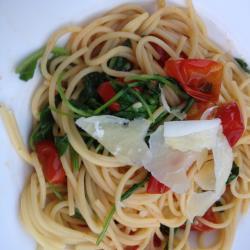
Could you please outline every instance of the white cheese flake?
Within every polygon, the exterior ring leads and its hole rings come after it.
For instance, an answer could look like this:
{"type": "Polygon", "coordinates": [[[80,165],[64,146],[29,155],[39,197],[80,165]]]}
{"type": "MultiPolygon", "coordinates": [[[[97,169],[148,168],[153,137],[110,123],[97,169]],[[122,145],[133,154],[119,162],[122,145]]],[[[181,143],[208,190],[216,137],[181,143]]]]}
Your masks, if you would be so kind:
{"type": "Polygon", "coordinates": [[[143,166],[143,161],[147,161],[150,157],[150,152],[147,145],[144,140],[145,137],[150,124],[150,122],[144,119],[138,119],[131,121],[121,118],[109,115],[103,115],[99,116],[94,116],[87,118],[79,118],[76,122],[76,124],[94,138],[100,143],[121,162],[127,165],[139,166],[143,166]]]}

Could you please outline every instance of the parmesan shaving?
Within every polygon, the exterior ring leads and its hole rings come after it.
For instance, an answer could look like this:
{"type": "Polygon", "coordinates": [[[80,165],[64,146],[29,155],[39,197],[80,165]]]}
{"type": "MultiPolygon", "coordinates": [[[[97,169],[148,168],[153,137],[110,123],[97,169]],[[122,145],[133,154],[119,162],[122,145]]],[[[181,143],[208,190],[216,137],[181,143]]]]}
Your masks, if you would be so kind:
{"type": "Polygon", "coordinates": [[[139,167],[143,165],[143,161],[147,161],[150,157],[150,152],[147,145],[144,140],[145,137],[150,124],[150,122],[144,119],[138,119],[131,121],[121,118],[109,115],[103,115],[99,116],[94,116],[87,118],[79,118],[76,122],[77,125],[100,143],[112,154],[120,161],[125,164],[139,167]]]}

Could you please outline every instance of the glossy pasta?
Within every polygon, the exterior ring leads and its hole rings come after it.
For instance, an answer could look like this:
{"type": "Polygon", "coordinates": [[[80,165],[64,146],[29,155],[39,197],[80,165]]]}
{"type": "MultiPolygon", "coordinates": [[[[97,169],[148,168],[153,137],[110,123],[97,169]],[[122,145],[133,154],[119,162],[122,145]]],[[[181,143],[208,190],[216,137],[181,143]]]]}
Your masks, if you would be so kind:
{"type": "MultiPolygon", "coordinates": [[[[67,177],[67,185],[58,187],[62,199],[55,198],[51,188],[44,177],[41,165],[34,151],[30,152],[22,141],[14,116],[7,108],[1,105],[0,112],[8,131],[12,142],[21,157],[34,168],[22,192],[20,208],[21,219],[26,229],[35,238],[39,249],[59,250],[67,246],[71,249],[79,250],[102,249],[108,250],[115,249],[122,250],[129,246],[138,246],[138,249],[152,249],[152,239],[155,233],[160,240],[165,241],[165,237],[160,230],[160,223],[170,228],[166,250],[188,249],[227,250],[231,248],[237,224],[238,214],[247,212],[250,195],[249,181],[250,177],[249,121],[250,113],[250,76],[241,70],[231,55],[227,54],[207,37],[206,28],[201,20],[196,14],[190,0],[185,8],[176,7],[158,0],[158,8],[153,14],[140,6],[128,4],[115,8],[104,15],[83,26],[67,26],[57,31],[49,38],[41,60],[40,66],[43,80],[33,95],[31,108],[34,124],[38,123],[41,107],[48,103],[52,111],[53,118],[56,122],[53,128],[53,135],[67,135],[70,145],[79,154],[80,170],[77,172],[73,170],[69,150],[60,158],[67,177]],[[183,53],[189,58],[209,59],[223,63],[224,67],[220,102],[235,100],[239,105],[244,119],[245,133],[233,148],[234,160],[240,168],[239,177],[230,183],[222,198],[223,204],[212,208],[219,218],[218,223],[213,223],[203,218],[198,219],[205,225],[217,229],[218,237],[208,247],[205,242],[205,233],[198,233],[196,248],[189,241],[191,222],[186,222],[186,202],[189,196],[196,187],[194,183],[186,194],[179,194],[169,191],[163,194],[146,194],[146,185],[121,203],[120,198],[125,190],[144,178],[146,174],[146,169],[123,165],[105,149],[101,155],[93,148],[88,148],[75,124],[73,115],[63,115],[72,113],[64,101],[56,105],[57,82],[61,76],[64,84],[66,99],[77,97],[81,90],[81,80],[90,72],[103,72],[112,77],[121,78],[136,74],[156,74],[165,75],[165,71],[156,61],[160,58],[151,43],[159,45],[173,59],[180,58],[183,53]],[[108,67],[108,60],[115,56],[123,56],[136,66],[130,71],[117,71],[108,67]],[[66,47],[70,54],[50,59],[51,52],[61,37],[70,34],[66,47]],[[117,209],[102,241],[97,247],[96,240],[102,230],[104,219],[114,204],[117,209]],[[131,42],[131,48],[120,45],[128,38],[131,42]],[[76,207],[84,219],[74,217],[76,207]],[[186,223],[184,229],[175,232],[174,228],[178,228],[186,223]]],[[[200,167],[198,161],[187,174],[191,181],[200,167]]],[[[208,161],[210,156],[206,155],[202,162],[208,161]]],[[[153,115],[158,116],[156,111],[153,115]]]]}

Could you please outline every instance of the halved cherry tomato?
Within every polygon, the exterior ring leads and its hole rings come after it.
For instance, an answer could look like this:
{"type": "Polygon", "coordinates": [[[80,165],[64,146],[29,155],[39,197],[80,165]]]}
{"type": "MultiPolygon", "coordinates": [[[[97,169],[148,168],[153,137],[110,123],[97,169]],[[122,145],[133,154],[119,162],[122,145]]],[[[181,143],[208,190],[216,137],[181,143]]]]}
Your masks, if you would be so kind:
{"type": "Polygon", "coordinates": [[[150,177],[147,188],[147,193],[154,194],[161,194],[167,192],[169,189],[170,188],[165,185],[161,183],[156,179],[152,176],[150,176],[150,177]]]}
{"type": "MultiPolygon", "coordinates": [[[[191,230],[197,231],[200,232],[205,232],[214,230],[214,229],[205,225],[199,221],[200,220],[196,218],[191,226],[191,230]]],[[[202,219],[203,218],[210,222],[215,223],[217,222],[217,219],[214,212],[213,212],[211,208],[203,215],[202,219]]]]}
{"type": "Polygon", "coordinates": [[[170,60],[166,61],[165,66],[165,71],[168,76],[173,78],[177,80],[186,92],[191,96],[198,100],[207,102],[211,102],[215,103],[218,101],[220,92],[223,70],[223,64],[211,60],[199,59],[181,59],[179,60],[170,60]]]}
{"type": "Polygon", "coordinates": [[[189,111],[188,111],[186,119],[189,120],[199,120],[204,112],[209,108],[213,106],[214,106],[214,104],[210,102],[204,102],[198,101],[194,103],[189,111]]]}
{"type": "MultiPolygon", "coordinates": [[[[104,82],[98,86],[97,91],[100,96],[105,103],[110,100],[110,99],[116,95],[116,93],[111,84],[109,83],[111,82],[104,82]]],[[[114,112],[116,112],[120,111],[120,104],[117,102],[113,102],[109,107],[110,110],[114,112]]]]}
{"type": "Polygon", "coordinates": [[[166,60],[170,58],[170,57],[164,49],[157,44],[152,42],[153,43],[150,43],[159,55],[160,57],[157,61],[160,66],[163,67],[164,67],[166,60]]]}
{"type": "Polygon", "coordinates": [[[223,104],[219,106],[216,113],[216,117],[221,119],[221,121],[223,128],[223,132],[232,148],[240,138],[242,135],[244,131],[244,123],[242,115],[238,105],[236,102],[233,102],[229,103],[223,104]]]}
{"type": "Polygon", "coordinates": [[[50,140],[45,140],[38,142],[35,146],[35,150],[37,154],[38,159],[42,166],[42,168],[46,181],[52,184],[61,184],[65,183],[66,179],[65,171],[64,170],[58,153],[54,143],[50,140]]]}

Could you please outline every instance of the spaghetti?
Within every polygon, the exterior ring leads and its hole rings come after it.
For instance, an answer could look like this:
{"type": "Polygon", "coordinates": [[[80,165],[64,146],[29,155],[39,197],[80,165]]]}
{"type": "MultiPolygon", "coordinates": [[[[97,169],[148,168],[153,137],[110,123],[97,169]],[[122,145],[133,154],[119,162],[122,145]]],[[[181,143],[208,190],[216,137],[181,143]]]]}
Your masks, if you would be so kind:
{"type": "MultiPolygon", "coordinates": [[[[196,14],[190,0],[186,8],[172,6],[158,0],[158,9],[152,14],[137,5],[124,5],[114,9],[83,27],[77,26],[67,26],[55,32],[49,39],[45,48],[28,60],[24,66],[18,69],[19,73],[27,68],[29,63],[41,57],[40,67],[43,81],[34,94],[31,107],[34,123],[34,127],[31,138],[31,151],[23,144],[14,116],[6,107],[0,106],[0,112],[14,146],[21,157],[34,169],[22,192],[20,210],[22,222],[35,239],[39,249],[62,249],[66,247],[77,250],[104,249],[210,249],[230,249],[236,228],[238,214],[247,212],[250,195],[249,182],[250,178],[249,163],[250,158],[249,139],[250,95],[250,76],[242,70],[234,59],[208,39],[205,26],[196,14]],[[211,160],[211,154],[206,154],[189,169],[188,176],[192,183],[187,192],[180,194],[164,186],[158,193],[149,192],[147,169],[125,165],[100,143],[78,127],[75,122],[78,117],[106,114],[113,114],[131,120],[139,113],[121,112],[123,107],[120,97],[136,100],[132,105],[134,109],[142,110],[142,116],[151,122],[161,118],[162,122],[180,118],[180,114],[189,116],[195,99],[191,98],[182,105],[181,101],[189,92],[179,88],[170,88],[174,83],[168,83],[166,97],[170,106],[179,107],[180,113],[163,112],[165,108],[158,102],[160,95],[160,89],[155,90],[157,98],[150,103],[149,97],[154,92],[144,84],[149,81],[154,87],[159,78],[146,79],[133,77],[137,75],[148,76],[156,75],[165,76],[164,62],[170,58],[175,61],[180,58],[210,60],[223,65],[222,85],[220,91],[219,104],[236,100],[242,115],[245,132],[233,147],[234,167],[225,192],[203,217],[198,217],[192,222],[187,219],[187,202],[192,192],[199,190],[193,179],[203,164],[211,160]],[[71,35],[64,49],[56,48],[58,40],[67,33],[71,35]],[[215,229],[218,236],[208,245],[205,239],[206,232],[215,229]],[[54,170],[45,170],[44,166],[49,160],[52,153],[57,164],[54,170]],[[193,248],[189,240],[192,229],[198,231],[197,245],[193,248]],[[52,137],[57,147],[40,142],[52,137]],[[40,153],[50,149],[50,155],[43,158],[40,153]],[[88,82],[97,84],[86,92],[88,82]],[[108,95],[100,90],[100,83],[103,89],[109,89],[108,95]],[[144,96],[140,93],[140,88],[145,92],[144,96]],[[62,166],[61,172],[54,173],[62,166]],[[177,89],[183,97],[176,93],[177,89]],[[124,84],[130,89],[124,89],[124,84]],[[95,98],[98,91],[99,97],[95,98]]],[[[153,133],[159,124],[151,127],[153,133]]],[[[30,78],[25,74],[22,79],[30,78]]]]}

